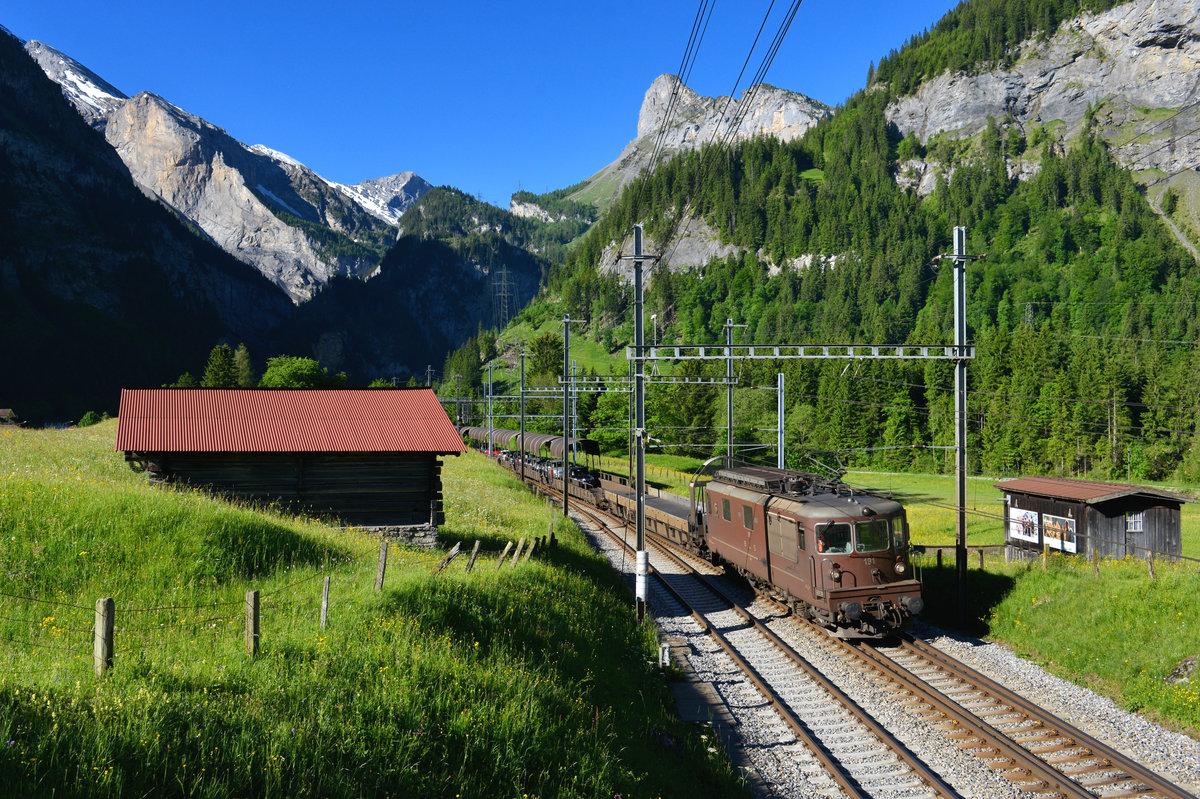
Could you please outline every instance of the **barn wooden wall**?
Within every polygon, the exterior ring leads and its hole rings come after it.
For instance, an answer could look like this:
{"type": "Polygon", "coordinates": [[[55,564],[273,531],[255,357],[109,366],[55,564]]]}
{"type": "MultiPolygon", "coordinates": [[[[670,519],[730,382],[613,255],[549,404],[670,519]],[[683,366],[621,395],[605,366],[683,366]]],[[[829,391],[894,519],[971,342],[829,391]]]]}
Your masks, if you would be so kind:
{"type": "Polygon", "coordinates": [[[268,503],[276,502],[288,510],[338,518],[349,526],[395,526],[444,523],[440,462],[436,455],[421,453],[149,453],[151,480],[207,487],[217,493],[243,500],[268,503]]]}

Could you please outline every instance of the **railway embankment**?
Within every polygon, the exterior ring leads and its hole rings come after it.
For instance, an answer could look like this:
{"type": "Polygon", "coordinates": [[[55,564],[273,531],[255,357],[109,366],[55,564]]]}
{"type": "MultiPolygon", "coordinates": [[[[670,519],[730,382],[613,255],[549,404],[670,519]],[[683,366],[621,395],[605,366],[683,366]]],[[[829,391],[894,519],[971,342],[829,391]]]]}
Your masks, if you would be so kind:
{"type": "Polygon", "coordinates": [[[163,795],[236,796],[731,796],[743,790],[723,755],[676,718],[670,693],[655,663],[655,633],[634,624],[626,588],[574,527],[474,452],[446,463],[444,547],[429,553],[391,545],[381,566],[379,538],[266,508],[237,507],[199,491],[152,488],[112,451],[112,422],[83,430],[0,432],[0,794],[30,796],[163,795]],[[94,630],[98,599],[113,599],[112,659],[101,677],[96,674],[94,630]],[[499,557],[507,543],[546,536],[552,523],[557,543],[526,558],[499,557]],[[256,654],[248,643],[248,592],[258,591],[256,654]],[[459,541],[465,553],[435,574],[446,548],[459,541]],[[467,571],[475,540],[481,550],[467,571]]]}

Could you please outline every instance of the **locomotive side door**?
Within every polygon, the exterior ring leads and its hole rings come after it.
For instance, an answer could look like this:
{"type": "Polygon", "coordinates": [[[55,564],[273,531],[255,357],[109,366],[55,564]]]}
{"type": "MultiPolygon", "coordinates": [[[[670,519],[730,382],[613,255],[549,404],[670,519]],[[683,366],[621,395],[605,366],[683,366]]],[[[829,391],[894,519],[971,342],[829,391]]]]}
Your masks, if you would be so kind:
{"type": "Polygon", "coordinates": [[[804,581],[800,570],[798,546],[799,542],[799,529],[796,520],[768,510],[766,516],[767,534],[770,564],[770,582],[794,596],[804,598],[804,581]]]}

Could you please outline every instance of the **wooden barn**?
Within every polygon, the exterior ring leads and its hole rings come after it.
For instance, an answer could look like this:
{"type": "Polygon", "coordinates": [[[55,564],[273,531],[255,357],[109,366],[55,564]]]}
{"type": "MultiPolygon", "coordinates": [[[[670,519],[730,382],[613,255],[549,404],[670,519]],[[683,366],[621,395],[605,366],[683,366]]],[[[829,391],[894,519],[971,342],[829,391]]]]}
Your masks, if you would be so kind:
{"type": "Polygon", "coordinates": [[[293,511],[335,518],[348,526],[435,528],[444,522],[439,456],[462,454],[464,445],[432,389],[405,389],[124,389],[121,394],[116,446],[133,468],[147,471],[154,481],[202,486],[232,498],[280,505],[293,511]]]}
{"type": "Polygon", "coordinates": [[[1181,505],[1190,498],[1163,490],[1141,486],[1047,477],[1031,477],[1004,481],[995,484],[1003,493],[1007,553],[1010,558],[1030,558],[1046,549],[1091,557],[1110,558],[1163,556],[1173,558],[1181,556],[1181,505]]]}

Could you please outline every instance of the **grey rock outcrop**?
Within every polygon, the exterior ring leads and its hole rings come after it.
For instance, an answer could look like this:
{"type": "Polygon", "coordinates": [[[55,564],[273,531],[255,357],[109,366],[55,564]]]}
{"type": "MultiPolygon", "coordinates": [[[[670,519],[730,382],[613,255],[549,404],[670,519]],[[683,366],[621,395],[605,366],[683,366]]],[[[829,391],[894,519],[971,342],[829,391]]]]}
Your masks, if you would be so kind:
{"type": "Polygon", "coordinates": [[[659,158],[664,160],[684,150],[696,149],[711,142],[744,140],[759,135],[771,135],[786,141],[797,138],[832,112],[829,107],[804,95],[763,84],[747,88],[740,99],[725,97],[710,98],[699,95],[681,83],[678,77],[664,74],[655,79],[646,93],[639,113],[636,136],[624,149],[617,159],[591,177],[572,198],[593,200],[600,208],[607,207],[625,185],[651,164],[660,138],[659,130],[670,109],[672,96],[678,94],[669,121],[662,133],[659,158]]]}
{"type": "Polygon", "coordinates": [[[914,133],[922,142],[943,131],[955,136],[971,136],[985,127],[990,117],[1000,122],[1010,116],[1023,126],[1061,121],[1068,136],[1079,128],[1090,107],[1096,108],[1097,125],[1119,162],[1134,170],[1154,168],[1170,173],[1200,167],[1200,140],[1175,136],[1196,128],[1200,115],[1197,92],[1200,87],[1200,9],[1194,0],[1136,0],[1098,15],[1085,15],[1065,23],[1048,40],[1024,42],[1014,67],[975,74],[943,74],[925,83],[916,93],[890,105],[887,114],[903,134],[914,133]],[[1165,110],[1179,111],[1168,118],[1165,110]]]}
{"type": "Polygon", "coordinates": [[[510,200],[509,212],[518,217],[536,219],[548,223],[556,222],[566,218],[560,215],[556,217],[535,203],[520,202],[515,200],[510,200]]]}

